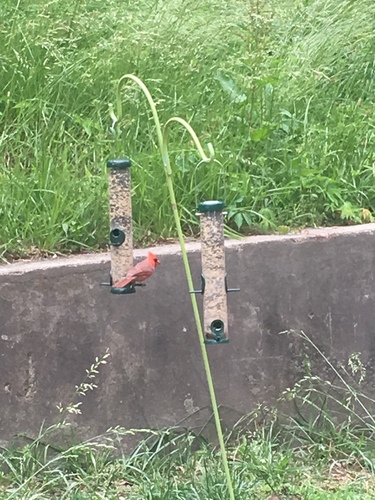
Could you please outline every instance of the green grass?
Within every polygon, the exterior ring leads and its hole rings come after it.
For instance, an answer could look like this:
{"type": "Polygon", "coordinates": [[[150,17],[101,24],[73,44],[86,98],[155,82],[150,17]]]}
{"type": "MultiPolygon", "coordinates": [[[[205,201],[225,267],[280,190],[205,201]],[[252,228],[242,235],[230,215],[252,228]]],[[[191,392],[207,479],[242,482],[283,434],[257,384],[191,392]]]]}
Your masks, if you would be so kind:
{"type": "MultiPolygon", "coordinates": [[[[0,255],[20,255],[36,251],[67,251],[102,247],[108,242],[107,181],[105,162],[115,153],[107,104],[114,101],[115,82],[125,73],[132,72],[144,80],[156,100],[162,123],[174,114],[188,119],[204,141],[213,143],[217,156],[224,165],[229,224],[244,233],[282,231],[301,226],[370,221],[375,210],[374,167],[374,57],[375,45],[373,0],[268,0],[263,2],[239,0],[204,0],[200,2],[177,0],[125,0],[23,1],[0,0],[2,16],[0,27],[0,255]]],[[[123,154],[133,159],[134,215],[135,239],[138,245],[176,235],[152,120],[141,94],[131,86],[124,89],[123,154]]],[[[186,234],[196,233],[194,169],[197,158],[186,135],[177,130],[171,134],[171,157],[174,165],[176,190],[186,234]]],[[[223,189],[217,188],[217,169],[208,167],[200,173],[198,196],[223,196],[223,189]]]]}
{"type": "MultiPolygon", "coordinates": [[[[228,457],[236,500],[323,500],[327,498],[338,500],[369,500],[375,497],[375,401],[369,394],[373,393],[371,379],[367,380],[366,370],[358,353],[354,353],[346,363],[332,363],[302,331],[299,356],[305,360],[304,376],[281,395],[276,406],[272,409],[261,405],[237,423],[227,435],[226,441],[228,457]]],[[[203,427],[202,433],[179,429],[156,431],[144,429],[127,430],[118,426],[108,430],[104,435],[79,443],[72,438],[71,415],[74,414],[75,428],[86,415],[80,411],[82,396],[96,388],[95,378],[101,365],[111,361],[108,350],[102,358],[97,358],[87,372],[87,377],[75,390],[74,402],[63,408],[59,406],[60,418],[57,423],[41,431],[35,439],[19,435],[13,446],[0,449],[0,499],[31,500],[37,499],[96,500],[224,500],[228,497],[219,449],[205,440],[203,427]],[[130,437],[137,436],[138,443],[130,453],[121,453],[121,445],[130,437]],[[65,443],[64,447],[55,443],[65,443]]]]}
{"type": "MultiPolygon", "coordinates": [[[[85,499],[180,500],[223,500],[228,497],[219,452],[207,443],[188,432],[178,434],[170,430],[148,433],[150,437],[145,437],[130,454],[114,457],[111,453],[113,443],[130,432],[117,428],[100,437],[94,442],[85,442],[63,449],[45,444],[42,440],[48,438],[48,431],[23,447],[0,450],[0,499],[60,499],[81,500],[85,499]]],[[[290,429],[280,428],[276,431],[273,427],[264,425],[261,429],[244,432],[228,445],[229,463],[234,486],[236,500],[261,499],[318,500],[327,498],[365,500],[375,497],[375,480],[373,475],[374,445],[373,439],[358,441],[358,436],[340,436],[338,432],[307,446],[292,446],[285,440],[290,438],[290,429]]]]}

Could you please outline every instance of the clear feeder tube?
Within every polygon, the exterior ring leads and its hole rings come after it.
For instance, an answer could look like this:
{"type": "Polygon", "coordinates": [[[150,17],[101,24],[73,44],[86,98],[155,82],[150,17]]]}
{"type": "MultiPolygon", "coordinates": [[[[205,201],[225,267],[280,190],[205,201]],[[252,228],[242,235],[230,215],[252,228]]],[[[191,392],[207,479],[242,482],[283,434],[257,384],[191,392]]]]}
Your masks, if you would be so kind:
{"type": "Polygon", "coordinates": [[[107,165],[109,172],[109,204],[110,226],[111,260],[111,278],[113,283],[121,279],[133,265],[133,245],[132,222],[131,180],[130,169],[131,164],[130,160],[124,159],[115,159],[107,161],[107,165]]]}
{"type": "Polygon", "coordinates": [[[206,343],[225,343],[229,341],[228,336],[228,324],[227,301],[225,260],[224,239],[224,215],[223,213],[224,203],[219,201],[206,201],[199,204],[198,209],[200,217],[201,251],[202,273],[203,310],[204,320],[204,331],[206,339],[206,343]]]}

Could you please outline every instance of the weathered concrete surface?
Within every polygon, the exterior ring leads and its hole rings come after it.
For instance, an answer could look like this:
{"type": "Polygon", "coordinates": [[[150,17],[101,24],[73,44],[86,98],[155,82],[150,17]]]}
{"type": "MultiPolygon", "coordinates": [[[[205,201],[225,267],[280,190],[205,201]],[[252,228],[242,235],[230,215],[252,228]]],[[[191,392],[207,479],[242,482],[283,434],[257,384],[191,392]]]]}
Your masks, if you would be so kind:
{"type": "MultiPolygon", "coordinates": [[[[189,418],[189,425],[200,425],[210,415],[208,392],[180,253],[177,245],[154,249],[162,263],[144,289],[139,289],[135,295],[115,296],[99,283],[106,280],[109,269],[109,255],[103,254],[0,266],[0,440],[6,440],[20,431],[35,436],[42,422],[53,423],[58,419],[57,404],[71,401],[75,386],[84,379],[86,368],[109,347],[111,356],[97,378],[99,387],[84,398],[83,415],[76,418],[81,435],[96,435],[117,424],[131,428],[168,426],[189,418]]],[[[278,332],[289,329],[304,330],[329,355],[341,359],[358,350],[370,369],[374,359],[375,291],[374,275],[375,261],[375,223],[364,226],[307,231],[299,235],[253,237],[238,241],[226,241],[226,260],[230,287],[241,287],[241,293],[229,295],[230,344],[226,345],[208,346],[218,400],[225,407],[224,420],[230,409],[237,418],[260,402],[272,403],[282,390],[292,383],[298,370],[296,362],[300,342],[278,332]]],[[[200,283],[200,256],[198,244],[189,244],[188,249],[197,288],[200,283]]],[[[136,251],[137,256],[144,256],[147,251],[136,251]]]]}

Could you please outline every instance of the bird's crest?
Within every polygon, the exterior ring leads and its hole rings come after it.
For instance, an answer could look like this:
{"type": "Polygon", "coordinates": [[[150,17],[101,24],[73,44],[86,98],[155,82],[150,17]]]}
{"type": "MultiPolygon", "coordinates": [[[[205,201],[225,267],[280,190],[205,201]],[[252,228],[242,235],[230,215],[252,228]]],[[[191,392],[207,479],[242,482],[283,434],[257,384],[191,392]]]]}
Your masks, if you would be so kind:
{"type": "Polygon", "coordinates": [[[160,265],[160,262],[155,254],[149,251],[148,254],[148,260],[151,264],[155,266],[160,265]]]}

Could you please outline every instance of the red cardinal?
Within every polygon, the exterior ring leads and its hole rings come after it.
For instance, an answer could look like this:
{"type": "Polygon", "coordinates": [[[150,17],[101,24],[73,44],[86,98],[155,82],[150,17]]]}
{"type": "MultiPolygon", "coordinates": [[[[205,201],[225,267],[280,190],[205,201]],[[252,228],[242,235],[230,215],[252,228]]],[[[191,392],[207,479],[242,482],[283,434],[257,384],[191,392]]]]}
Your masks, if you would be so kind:
{"type": "Polygon", "coordinates": [[[160,262],[155,254],[148,252],[147,258],[137,264],[130,269],[125,276],[113,285],[113,287],[122,288],[128,285],[136,283],[140,283],[150,277],[154,272],[156,266],[160,264],[160,262]]]}

